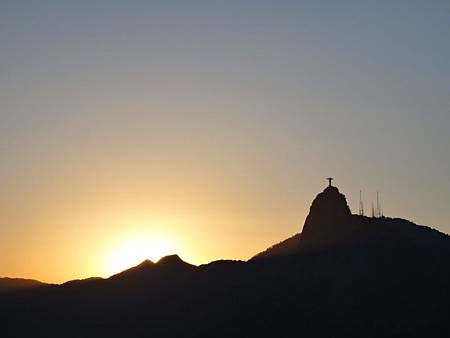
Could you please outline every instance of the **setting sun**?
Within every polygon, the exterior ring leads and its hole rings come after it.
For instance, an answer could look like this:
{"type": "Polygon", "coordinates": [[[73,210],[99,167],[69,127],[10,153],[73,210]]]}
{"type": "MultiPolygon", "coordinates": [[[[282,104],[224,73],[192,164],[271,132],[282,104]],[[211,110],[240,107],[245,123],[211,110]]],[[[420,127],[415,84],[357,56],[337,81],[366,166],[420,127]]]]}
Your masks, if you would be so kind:
{"type": "Polygon", "coordinates": [[[176,248],[173,242],[164,236],[158,235],[134,235],[123,239],[119,243],[106,257],[106,271],[109,275],[117,273],[136,265],[147,259],[148,259],[156,263],[161,257],[176,253],[176,248]]]}

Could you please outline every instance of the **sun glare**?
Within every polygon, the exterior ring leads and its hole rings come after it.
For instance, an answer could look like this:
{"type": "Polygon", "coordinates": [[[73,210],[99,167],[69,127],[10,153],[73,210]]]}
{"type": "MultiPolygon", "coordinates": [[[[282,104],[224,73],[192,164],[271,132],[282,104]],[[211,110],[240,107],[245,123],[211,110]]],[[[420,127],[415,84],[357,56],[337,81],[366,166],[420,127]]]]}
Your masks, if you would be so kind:
{"type": "Polygon", "coordinates": [[[136,265],[147,259],[156,262],[162,257],[168,255],[176,253],[175,245],[168,239],[162,236],[148,235],[135,235],[135,236],[127,238],[121,241],[117,247],[115,247],[107,257],[106,268],[107,272],[109,275],[117,273],[136,265]]]}

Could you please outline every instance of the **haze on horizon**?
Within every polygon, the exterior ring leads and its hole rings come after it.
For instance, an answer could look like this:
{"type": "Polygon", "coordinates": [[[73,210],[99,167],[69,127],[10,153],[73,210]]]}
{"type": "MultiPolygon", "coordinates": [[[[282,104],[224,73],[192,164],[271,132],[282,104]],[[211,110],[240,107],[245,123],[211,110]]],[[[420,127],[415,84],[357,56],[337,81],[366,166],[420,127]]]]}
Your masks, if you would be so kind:
{"type": "Polygon", "coordinates": [[[363,190],[366,212],[380,190],[385,215],[401,217],[450,233],[450,94],[450,3],[446,1],[247,1],[242,3],[214,1],[40,1],[3,1],[0,5],[0,276],[35,278],[50,282],[111,274],[126,253],[141,261],[140,251],[154,257],[175,252],[188,262],[199,264],[222,258],[246,259],[267,247],[300,231],[313,197],[326,186],[325,176],[333,175],[354,213],[358,210],[359,189],[363,190]]]}

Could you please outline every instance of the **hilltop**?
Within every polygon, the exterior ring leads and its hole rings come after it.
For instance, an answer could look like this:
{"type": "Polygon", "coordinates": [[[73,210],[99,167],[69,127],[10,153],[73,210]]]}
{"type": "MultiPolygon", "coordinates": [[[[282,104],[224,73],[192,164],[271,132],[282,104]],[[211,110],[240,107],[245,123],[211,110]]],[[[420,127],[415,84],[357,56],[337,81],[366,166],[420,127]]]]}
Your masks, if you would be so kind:
{"type": "Polygon", "coordinates": [[[450,236],[426,226],[417,225],[405,219],[384,217],[369,217],[352,214],[344,196],[337,187],[329,186],[314,199],[303,227],[303,231],[279,243],[256,255],[253,259],[269,257],[304,253],[310,251],[316,251],[334,249],[355,248],[359,247],[369,249],[401,250],[409,247],[413,249],[436,250],[440,246],[448,246],[450,236]]]}

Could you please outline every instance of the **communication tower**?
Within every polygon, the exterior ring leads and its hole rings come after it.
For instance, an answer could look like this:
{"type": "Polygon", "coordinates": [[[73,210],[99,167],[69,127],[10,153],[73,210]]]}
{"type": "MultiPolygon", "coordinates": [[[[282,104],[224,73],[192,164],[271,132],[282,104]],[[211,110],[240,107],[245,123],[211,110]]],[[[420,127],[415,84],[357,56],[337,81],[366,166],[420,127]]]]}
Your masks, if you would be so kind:
{"type": "Polygon", "coordinates": [[[362,192],[360,189],[360,193],[359,208],[359,214],[360,216],[364,216],[364,207],[362,199],[362,192]]]}

